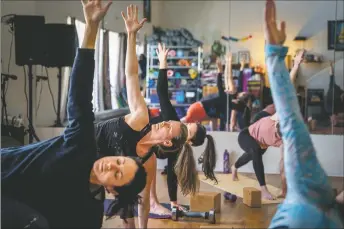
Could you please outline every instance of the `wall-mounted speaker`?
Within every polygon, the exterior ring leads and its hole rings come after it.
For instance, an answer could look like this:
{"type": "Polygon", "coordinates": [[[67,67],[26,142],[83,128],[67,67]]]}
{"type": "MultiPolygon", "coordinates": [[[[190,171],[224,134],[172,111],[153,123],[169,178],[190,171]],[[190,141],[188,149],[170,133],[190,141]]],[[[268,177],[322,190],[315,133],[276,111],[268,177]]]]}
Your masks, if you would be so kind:
{"type": "Polygon", "coordinates": [[[22,66],[30,64],[34,65],[38,64],[42,61],[43,53],[42,38],[43,40],[43,29],[45,22],[44,16],[19,15],[16,15],[13,20],[14,24],[15,45],[16,65],[22,66]]]}
{"type": "Polygon", "coordinates": [[[76,50],[76,33],[74,25],[62,24],[45,24],[44,29],[44,60],[42,64],[47,67],[72,67],[74,61],[76,50]]]}

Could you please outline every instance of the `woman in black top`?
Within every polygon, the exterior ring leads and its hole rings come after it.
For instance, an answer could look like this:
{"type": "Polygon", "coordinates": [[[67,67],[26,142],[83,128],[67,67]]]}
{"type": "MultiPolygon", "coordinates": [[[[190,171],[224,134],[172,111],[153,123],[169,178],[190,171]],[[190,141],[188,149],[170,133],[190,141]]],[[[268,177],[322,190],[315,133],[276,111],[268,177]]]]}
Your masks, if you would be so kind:
{"type": "MultiPolygon", "coordinates": [[[[16,147],[1,149],[1,161],[2,207],[1,212],[2,228],[102,228],[103,214],[104,187],[111,192],[123,194],[124,199],[133,199],[145,186],[146,173],[141,164],[140,160],[134,158],[110,156],[99,159],[96,149],[96,142],[94,136],[94,117],[92,105],[92,98],[94,71],[94,49],[99,23],[103,18],[111,4],[104,6],[99,1],[83,1],[83,6],[86,24],[85,33],[82,48],[78,49],[70,79],[70,85],[68,97],[67,112],[68,124],[63,135],[44,141],[35,143],[21,147],[16,147]]],[[[121,206],[123,198],[116,199],[117,206],[121,206]]]]}
{"type": "MultiPolygon", "coordinates": [[[[161,44],[158,45],[157,56],[159,57],[160,67],[158,79],[157,84],[157,92],[159,99],[161,112],[159,116],[151,119],[150,123],[157,123],[170,120],[180,121],[176,112],[170,101],[168,93],[167,64],[167,58],[168,48],[167,51],[164,44],[162,48],[161,44]]],[[[178,183],[176,174],[174,170],[175,162],[176,164],[179,149],[177,149],[175,153],[169,153],[157,152],[157,158],[162,159],[166,159],[166,157],[168,161],[167,170],[167,177],[168,191],[171,204],[171,207],[176,206],[181,210],[185,210],[177,202],[177,191],[178,183]]],[[[161,205],[158,200],[156,192],[156,177],[155,175],[151,188],[151,199],[150,203],[151,208],[150,212],[155,214],[162,215],[169,215],[170,211],[161,205]]],[[[173,149],[170,150],[173,151],[173,149]]]]}
{"type": "MultiPolygon", "coordinates": [[[[130,113],[124,117],[110,120],[100,123],[96,127],[96,136],[99,152],[103,155],[112,155],[116,152],[121,152],[122,155],[129,156],[145,156],[147,152],[158,151],[170,152],[170,149],[179,149],[176,172],[183,194],[195,193],[197,191],[199,182],[191,146],[189,142],[202,145],[206,137],[208,140],[204,155],[203,171],[208,178],[215,180],[214,170],[216,161],[215,158],[215,148],[212,137],[206,134],[205,129],[196,126],[197,129],[192,129],[180,122],[175,120],[165,121],[155,124],[150,125],[148,110],[143,97],[140,92],[138,72],[138,63],[136,55],[136,36],[137,32],[143,25],[146,20],[145,18],[138,23],[138,11],[137,6],[130,5],[127,9],[127,17],[122,11],[122,16],[125,22],[128,35],[127,37],[126,72],[126,82],[128,102],[130,113]]],[[[147,172],[147,182],[145,188],[141,194],[142,198],[138,208],[138,220],[140,228],[147,228],[148,219],[150,207],[150,192],[151,184],[156,172],[156,158],[154,154],[144,165],[147,172]]],[[[122,212],[121,217],[126,220],[124,222],[126,227],[135,227],[134,218],[134,202],[127,207],[128,211],[122,212]]]]}

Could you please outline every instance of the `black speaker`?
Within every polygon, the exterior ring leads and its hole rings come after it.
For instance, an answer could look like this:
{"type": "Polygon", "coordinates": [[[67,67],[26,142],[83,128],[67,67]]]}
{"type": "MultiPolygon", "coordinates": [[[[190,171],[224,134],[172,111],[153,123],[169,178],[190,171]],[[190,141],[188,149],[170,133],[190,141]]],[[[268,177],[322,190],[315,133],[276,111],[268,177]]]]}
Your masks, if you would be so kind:
{"type": "Polygon", "coordinates": [[[16,64],[20,66],[31,64],[34,65],[38,64],[42,61],[43,53],[42,38],[43,29],[45,22],[45,17],[43,16],[15,15],[14,20],[14,24],[15,46],[16,64]]]}
{"type": "Polygon", "coordinates": [[[41,64],[47,67],[70,67],[73,65],[76,49],[76,33],[74,25],[62,24],[45,24],[44,29],[44,45],[45,49],[44,58],[44,62],[41,64]]]}

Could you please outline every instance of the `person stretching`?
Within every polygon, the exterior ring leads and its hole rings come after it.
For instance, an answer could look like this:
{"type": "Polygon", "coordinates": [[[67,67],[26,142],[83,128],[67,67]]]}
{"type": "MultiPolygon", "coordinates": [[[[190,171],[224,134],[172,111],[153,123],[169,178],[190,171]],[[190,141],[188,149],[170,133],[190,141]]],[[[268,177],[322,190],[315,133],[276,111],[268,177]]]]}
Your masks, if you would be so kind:
{"type": "MultiPolygon", "coordinates": [[[[175,170],[178,178],[178,182],[183,189],[185,195],[195,193],[198,189],[199,185],[199,181],[193,154],[192,148],[188,141],[203,144],[206,137],[208,140],[204,155],[208,156],[204,162],[202,168],[206,177],[212,180],[216,180],[214,170],[216,163],[216,158],[214,142],[211,136],[206,134],[204,127],[200,126],[187,126],[180,122],[172,120],[151,124],[149,118],[149,113],[143,97],[140,92],[138,72],[138,61],[136,55],[136,35],[139,29],[144,25],[145,19],[138,21],[138,10],[136,6],[131,5],[127,7],[127,16],[122,11],[122,16],[126,26],[127,33],[126,76],[126,85],[130,114],[123,117],[112,119],[99,123],[96,127],[96,138],[100,155],[112,155],[115,153],[126,156],[137,156],[144,157],[147,153],[164,151],[169,152],[172,146],[175,149],[180,149],[177,160],[175,170]]],[[[150,192],[151,184],[156,174],[156,157],[154,153],[147,161],[144,166],[147,172],[147,181],[144,190],[140,194],[142,198],[138,206],[138,222],[140,228],[146,228],[150,209],[150,192]]],[[[134,216],[136,203],[132,202],[120,213],[121,217],[124,221],[124,226],[131,228],[135,227],[134,216]]]]}
{"type": "MultiPolygon", "coordinates": [[[[206,120],[212,119],[216,119],[220,118],[221,123],[220,130],[225,130],[226,125],[227,121],[230,117],[231,110],[237,110],[241,112],[246,115],[250,115],[250,112],[244,112],[247,107],[247,103],[249,98],[248,93],[238,93],[238,101],[233,101],[235,98],[236,89],[232,77],[232,72],[231,68],[232,62],[232,54],[228,52],[226,60],[226,81],[230,85],[225,85],[226,87],[224,89],[222,77],[223,73],[223,68],[221,62],[217,61],[217,66],[218,70],[217,79],[218,96],[212,98],[204,99],[201,101],[192,104],[189,108],[185,117],[182,118],[181,121],[187,123],[200,122],[206,120]],[[229,114],[227,118],[227,112],[229,108],[229,114]]],[[[251,117],[244,117],[244,120],[249,120],[251,117]]],[[[216,125],[213,125],[215,129],[216,125]]]]}
{"type": "Polygon", "coordinates": [[[120,157],[107,157],[99,158],[96,147],[96,142],[94,136],[94,115],[92,105],[92,97],[94,73],[94,50],[99,22],[103,19],[111,4],[102,5],[101,1],[82,1],[86,24],[84,37],[81,47],[77,51],[70,78],[67,108],[68,125],[62,135],[51,139],[24,146],[1,149],[1,179],[2,191],[1,214],[2,228],[102,228],[104,207],[103,203],[105,194],[104,188],[124,194],[126,198],[132,198],[142,191],[145,185],[146,173],[139,158],[120,157]]]}
{"type": "Polygon", "coordinates": [[[327,175],[321,166],[318,159],[308,130],[303,120],[297,98],[295,89],[290,79],[284,60],[289,48],[282,46],[286,38],[285,27],[285,22],[281,22],[281,30],[278,29],[276,23],[276,8],[274,0],[266,0],[265,15],[265,54],[272,94],[276,109],[280,125],[280,129],[284,144],[284,164],[288,190],[286,198],[278,208],[270,223],[269,228],[343,228],[334,194],[327,175]]]}
{"type": "Polygon", "coordinates": [[[331,114],[331,120],[333,124],[333,126],[337,126],[337,117],[339,113],[344,113],[344,90],[341,89],[335,82],[333,64],[331,61],[330,66],[330,71],[329,75],[330,75],[329,89],[327,93],[326,99],[327,109],[328,113],[331,114]]]}
{"type": "Polygon", "coordinates": [[[244,154],[238,159],[232,167],[232,177],[233,181],[238,180],[237,171],[238,169],[252,160],[253,162],[253,167],[258,181],[260,185],[263,198],[268,199],[275,199],[268,190],[265,180],[264,167],[262,157],[265,152],[269,146],[279,147],[282,145],[282,141],[281,137],[279,133],[279,127],[278,120],[276,120],[276,116],[275,115],[262,118],[253,124],[241,131],[238,136],[238,140],[240,147],[244,150],[244,154]]]}
{"type": "MultiPolygon", "coordinates": [[[[161,114],[157,117],[155,117],[150,120],[150,123],[158,123],[169,120],[180,121],[176,112],[169,98],[168,92],[167,65],[167,55],[169,50],[165,46],[159,43],[156,51],[159,59],[159,74],[157,82],[157,92],[159,99],[161,114]]],[[[177,203],[177,197],[178,183],[177,176],[174,169],[177,160],[178,154],[179,149],[175,149],[175,153],[171,147],[171,152],[167,153],[161,152],[157,152],[157,158],[162,159],[167,159],[168,162],[166,170],[167,170],[167,181],[169,198],[170,198],[171,207],[177,207],[181,210],[187,210],[177,203]]],[[[150,197],[151,199],[150,204],[151,208],[150,213],[161,215],[166,215],[170,216],[171,212],[160,204],[157,196],[156,189],[156,176],[154,176],[152,183],[150,197]]],[[[198,129],[197,124],[187,124],[192,127],[187,130],[198,129]]],[[[183,162],[189,165],[189,162],[183,162]]],[[[184,192],[183,187],[182,188],[182,192],[184,192]]],[[[188,135],[192,135],[190,132],[188,135]]],[[[190,142],[193,146],[195,145],[190,142]]]]}

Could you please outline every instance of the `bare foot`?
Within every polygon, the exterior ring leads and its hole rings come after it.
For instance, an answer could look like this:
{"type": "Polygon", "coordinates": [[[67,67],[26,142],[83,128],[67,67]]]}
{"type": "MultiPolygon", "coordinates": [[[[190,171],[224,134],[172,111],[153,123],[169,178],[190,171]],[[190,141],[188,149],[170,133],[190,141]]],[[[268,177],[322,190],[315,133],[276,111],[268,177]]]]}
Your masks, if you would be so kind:
{"type": "Polygon", "coordinates": [[[151,203],[150,208],[150,213],[158,215],[170,215],[171,213],[171,211],[166,208],[159,203],[151,203]]]}
{"type": "Polygon", "coordinates": [[[234,165],[233,164],[231,168],[232,172],[232,180],[234,181],[238,181],[239,179],[238,178],[237,171],[237,167],[236,169],[234,165]]]}
{"type": "Polygon", "coordinates": [[[264,199],[270,200],[274,200],[277,198],[273,196],[268,190],[266,186],[261,186],[261,191],[263,200],[264,199]]]}

